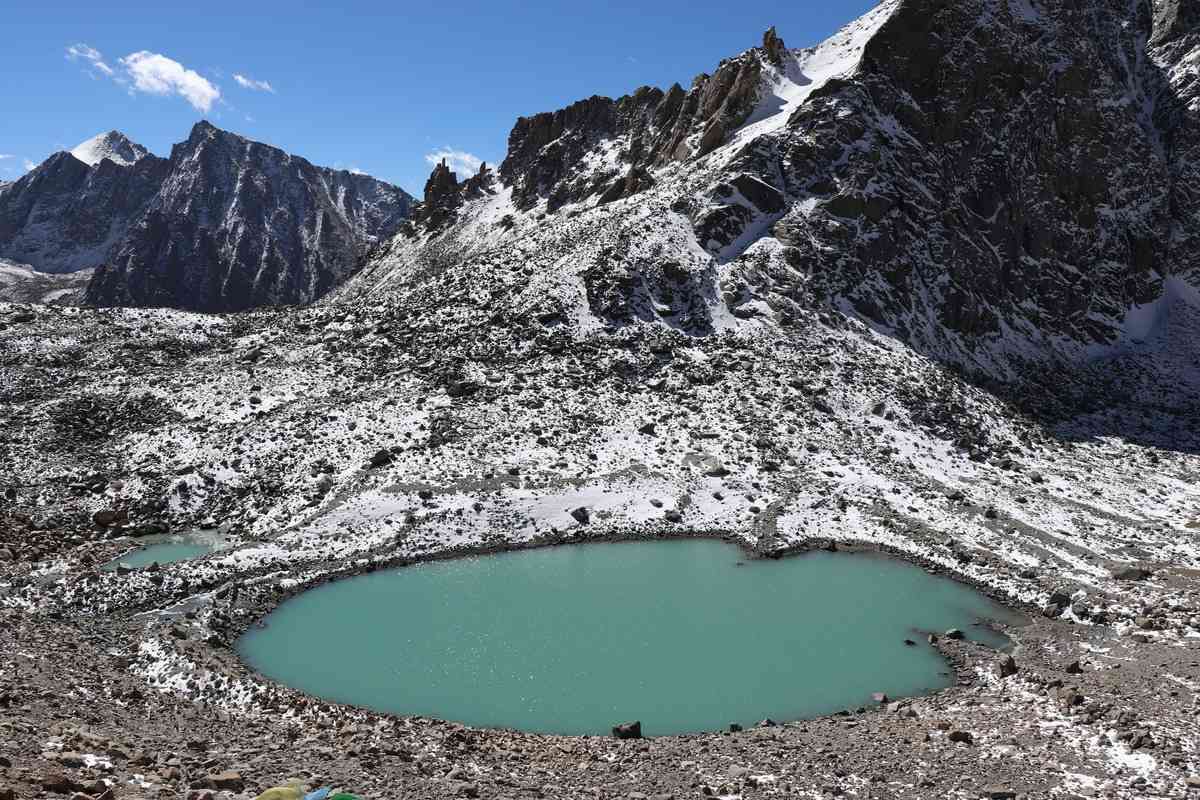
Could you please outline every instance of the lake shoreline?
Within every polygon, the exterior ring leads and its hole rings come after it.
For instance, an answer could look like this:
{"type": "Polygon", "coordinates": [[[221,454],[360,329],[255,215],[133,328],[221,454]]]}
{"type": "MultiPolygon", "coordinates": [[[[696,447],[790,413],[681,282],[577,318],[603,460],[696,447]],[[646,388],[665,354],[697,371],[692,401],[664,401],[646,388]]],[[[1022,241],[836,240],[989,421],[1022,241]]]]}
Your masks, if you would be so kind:
{"type": "Polygon", "coordinates": [[[955,627],[998,651],[1012,644],[988,622],[1018,623],[1019,616],[970,588],[897,559],[871,553],[813,551],[804,558],[748,559],[743,548],[707,536],[511,550],[489,555],[425,561],[333,581],[291,596],[234,641],[241,663],[265,679],[317,696],[399,715],[438,713],[463,724],[520,729],[550,735],[607,734],[616,719],[658,706],[683,715],[678,723],[665,718],[646,720],[642,729],[658,737],[716,730],[748,717],[799,720],[830,714],[865,701],[885,688],[893,699],[939,690],[954,682],[950,663],[926,647],[926,637],[955,627]],[[817,682],[844,702],[804,701],[790,698],[794,682],[817,682]],[[694,682],[712,685],[727,679],[740,700],[725,709],[694,682]],[[686,618],[647,623],[638,607],[655,601],[656,592],[672,599],[660,612],[686,618]],[[790,678],[782,680],[754,667],[758,661],[796,664],[790,678]],[[670,675],[660,671],[678,652],[707,652],[706,658],[676,664],[670,675]],[[843,652],[844,670],[859,676],[848,683],[820,652],[843,652]],[[556,649],[553,669],[519,655],[556,649]],[[675,639],[694,613],[706,621],[703,630],[675,639]],[[575,675],[587,689],[583,697],[561,684],[564,675],[575,675]],[[396,620],[385,609],[422,609],[429,598],[428,610],[396,620]],[[461,700],[446,682],[454,674],[471,700],[461,700]],[[662,693],[634,700],[647,682],[660,686],[662,693]],[[488,597],[504,597],[504,612],[496,613],[488,597]],[[361,654],[351,663],[330,653],[361,654]],[[400,651],[393,642],[397,635],[410,643],[400,651]],[[609,646],[597,648],[590,642],[599,635],[609,646]],[[532,629],[520,621],[540,620],[532,629]],[[477,714],[503,718],[484,721],[477,714]]]}

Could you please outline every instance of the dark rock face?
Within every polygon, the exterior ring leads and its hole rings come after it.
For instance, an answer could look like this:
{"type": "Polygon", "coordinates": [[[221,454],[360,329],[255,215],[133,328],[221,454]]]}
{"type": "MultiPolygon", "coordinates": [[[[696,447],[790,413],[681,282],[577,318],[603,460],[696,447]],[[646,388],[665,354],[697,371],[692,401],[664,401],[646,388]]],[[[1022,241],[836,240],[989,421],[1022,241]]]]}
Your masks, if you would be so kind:
{"type": "MultiPolygon", "coordinates": [[[[1000,336],[1009,327],[1091,343],[1112,342],[1127,310],[1162,296],[1164,275],[1172,271],[1172,230],[1195,230],[1195,202],[1184,201],[1194,159],[1175,160],[1171,143],[1198,141],[1187,124],[1172,121],[1164,109],[1177,106],[1171,86],[1146,41],[1187,28],[1190,9],[1106,1],[1038,6],[1039,11],[1016,13],[1017,4],[980,0],[958,3],[912,0],[899,4],[868,44],[856,74],[824,85],[793,113],[784,132],[749,145],[729,165],[786,193],[790,208],[772,230],[785,249],[784,273],[802,274],[816,301],[846,307],[923,348],[944,349],[944,332],[963,340],[1000,336]]],[[[780,296],[789,278],[747,273],[745,297],[780,296]]],[[[728,220],[710,248],[716,253],[747,231],[744,221],[728,220]]],[[[713,221],[699,219],[698,238],[712,236],[713,221]]]]}
{"type": "Polygon", "coordinates": [[[1152,43],[1163,44],[1182,36],[1194,35],[1200,23],[1200,4],[1193,0],[1155,0],[1154,5],[1153,36],[1152,43]]]}
{"type": "Polygon", "coordinates": [[[87,302],[98,305],[168,306],[210,312],[237,311],[265,305],[302,304],[316,299],[357,270],[369,247],[398,228],[407,214],[410,198],[401,189],[365,176],[322,168],[269,146],[252,141],[198,122],[187,141],[172,148],[168,176],[136,222],[94,275],[86,294],[87,302]]]}
{"type": "Polygon", "coordinates": [[[168,171],[168,161],[149,155],[128,166],[120,165],[106,159],[91,167],[69,153],[59,152],[0,192],[0,256],[31,265],[42,272],[65,273],[97,266],[159,188],[168,171]]]}
{"type": "Polygon", "coordinates": [[[1200,44],[1200,3],[1195,0],[1159,0],[1154,4],[1155,10],[1149,56],[1161,69],[1166,84],[1154,100],[1151,118],[1154,129],[1160,132],[1159,144],[1167,158],[1170,173],[1169,190],[1173,216],[1171,230],[1173,245],[1166,252],[1166,273],[1182,277],[1194,286],[1200,285],[1200,265],[1194,255],[1200,245],[1200,201],[1196,188],[1200,183],[1200,125],[1195,110],[1200,102],[1200,74],[1195,67],[1192,55],[1200,44]]]}
{"type": "Polygon", "coordinates": [[[449,169],[444,158],[434,169],[424,188],[423,215],[433,224],[438,224],[460,204],[462,200],[459,190],[457,174],[449,169]]]}

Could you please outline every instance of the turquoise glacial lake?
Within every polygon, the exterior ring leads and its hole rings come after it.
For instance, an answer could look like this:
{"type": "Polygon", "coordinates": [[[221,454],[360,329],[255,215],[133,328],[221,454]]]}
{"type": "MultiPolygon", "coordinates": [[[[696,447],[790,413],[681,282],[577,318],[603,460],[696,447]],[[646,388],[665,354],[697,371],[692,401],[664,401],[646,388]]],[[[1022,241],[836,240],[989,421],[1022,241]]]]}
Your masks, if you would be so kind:
{"type": "Polygon", "coordinates": [[[155,563],[162,565],[191,560],[222,549],[227,543],[218,533],[193,533],[145,537],[138,542],[138,548],[104,565],[104,570],[114,570],[121,566],[132,569],[140,569],[155,563]]]}
{"type": "Polygon", "coordinates": [[[734,722],[748,727],[765,718],[788,722],[870,704],[875,691],[901,698],[950,686],[951,670],[922,634],[956,627],[983,644],[1001,648],[1008,640],[977,622],[987,619],[1016,622],[1015,615],[972,589],[903,562],[871,554],[814,553],[777,560],[750,561],[736,546],[710,539],[573,545],[421,564],[332,582],[286,601],[238,641],[243,659],[266,677],[325,699],[398,714],[435,717],[473,725],[558,734],[607,734],[614,724],[639,719],[647,736],[719,730],[734,722]]]}

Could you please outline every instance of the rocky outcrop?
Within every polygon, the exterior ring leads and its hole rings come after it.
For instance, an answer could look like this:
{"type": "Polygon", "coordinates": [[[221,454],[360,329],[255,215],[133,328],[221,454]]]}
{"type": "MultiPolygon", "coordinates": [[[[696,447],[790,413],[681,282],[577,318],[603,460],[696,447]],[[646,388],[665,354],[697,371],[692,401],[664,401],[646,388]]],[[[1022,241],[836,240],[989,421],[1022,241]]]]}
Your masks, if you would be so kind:
{"type": "Polygon", "coordinates": [[[462,198],[456,173],[450,170],[444,158],[434,169],[424,188],[424,198],[420,209],[419,218],[431,227],[440,227],[462,202],[462,198]]]}
{"type": "Polygon", "coordinates": [[[98,268],[86,292],[87,302],[100,305],[166,306],[212,312],[311,302],[353,274],[372,245],[397,230],[408,213],[410,197],[399,188],[366,176],[314,166],[306,160],[200,122],[186,141],[173,148],[165,179],[134,222],[98,268]]]}
{"type": "Polygon", "coordinates": [[[654,185],[654,179],[649,171],[644,167],[635,164],[630,166],[625,174],[610,185],[599,198],[598,202],[602,204],[613,202],[619,199],[632,196],[654,185]]]}
{"type": "Polygon", "coordinates": [[[482,162],[477,173],[462,183],[462,194],[465,199],[477,199],[489,194],[493,194],[495,190],[496,177],[494,171],[490,169],[487,162],[482,162]]]}
{"type": "Polygon", "coordinates": [[[771,50],[754,50],[721,63],[715,73],[697,75],[688,91],[676,84],[666,91],[648,86],[615,100],[597,95],[557,111],[520,118],[509,135],[507,157],[498,170],[503,181],[514,188],[514,203],[525,210],[544,200],[548,212],[599,194],[608,202],[650,186],[649,169],[706,155],[724,143],[730,134],[746,120],[759,98],[763,59],[783,57],[783,40],[769,39],[771,50]],[[618,180],[622,189],[613,189],[618,180]]]}
{"type": "Polygon", "coordinates": [[[786,48],[783,39],[778,36],[775,27],[773,26],[764,32],[762,46],[768,60],[773,64],[777,66],[783,66],[783,58],[786,52],[786,48]]]}
{"type": "Polygon", "coordinates": [[[411,235],[419,229],[429,232],[435,232],[454,222],[457,210],[468,200],[479,199],[495,192],[495,174],[483,161],[476,175],[460,182],[456,173],[450,169],[444,159],[435,166],[426,184],[422,201],[413,206],[411,216],[412,226],[407,229],[411,235]]]}

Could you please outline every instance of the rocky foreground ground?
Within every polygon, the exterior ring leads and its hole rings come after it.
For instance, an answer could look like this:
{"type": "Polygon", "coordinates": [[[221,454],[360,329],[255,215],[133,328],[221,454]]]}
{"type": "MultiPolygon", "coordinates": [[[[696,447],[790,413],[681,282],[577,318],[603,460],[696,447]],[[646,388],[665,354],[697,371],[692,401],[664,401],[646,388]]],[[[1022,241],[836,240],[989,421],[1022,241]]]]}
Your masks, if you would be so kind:
{"type": "Polygon", "coordinates": [[[581,336],[535,318],[488,318],[486,302],[459,288],[433,286],[440,302],[406,307],[338,306],[217,318],[172,312],[0,305],[0,728],[0,798],[246,796],[294,777],[311,785],[336,784],[370,797],[1183,797],[1200,792],[1200,525],[1194,362],[1171,343],[1195,328],[1183,310],[1144,342],[1075,371],[1030,372],[1019,391],[970,381],[845,318],[828,314],[799,319],[785,337],[747,329],[695,339],[662,329],[623,329],[581,336]],[[308,698],[252,675],[231,649],[237,636],[283,598],[332,577],[448,554],[606,538],[720,534],[765,557],[813,547],[873,547],[953,575],[1027,612],[1029,624],[1011,630],[1013,659],[945,636],[937,641],[958,673],[958,686],[932,696],[892,700],[827,718],[695,736],[640,740],[546,737],[377,715],[308,698]],[[237,547],[196,562],[125,574],[96,569],[148,533],[220,525],[237,547]]]}

